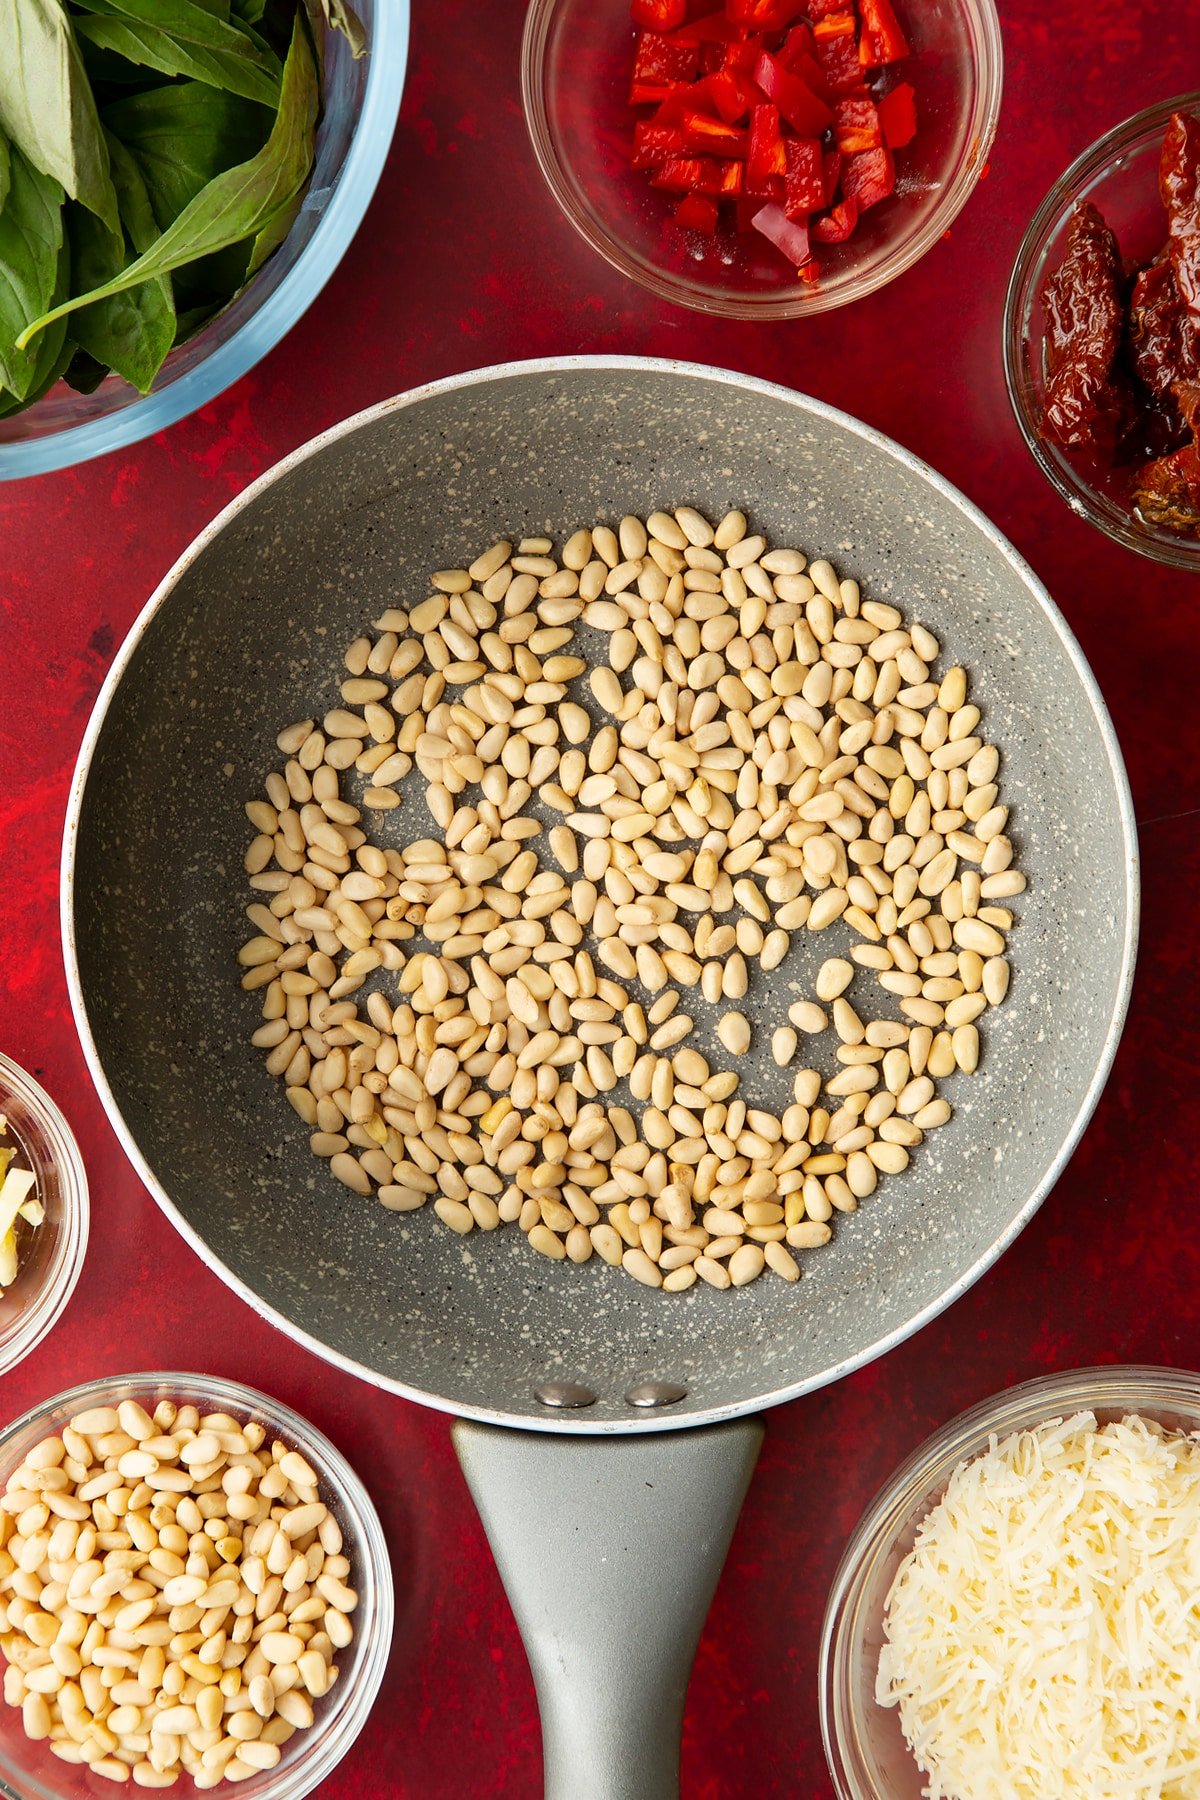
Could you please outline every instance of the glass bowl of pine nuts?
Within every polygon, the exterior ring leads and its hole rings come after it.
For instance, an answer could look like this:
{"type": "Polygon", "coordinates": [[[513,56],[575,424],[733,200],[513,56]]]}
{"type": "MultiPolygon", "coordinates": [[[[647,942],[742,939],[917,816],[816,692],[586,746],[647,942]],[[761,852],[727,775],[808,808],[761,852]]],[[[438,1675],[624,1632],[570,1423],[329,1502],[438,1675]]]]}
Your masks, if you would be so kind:
{"type": "Polygon", "coordinates": [[[299,1800],[326,1779],[360,1732],[380,1686],[392,1639],[393,1591],[387,1546],[378,1516],[360,1479],[330,1442],[287,1406],[239,1383],[186,1373],[158,1372],[98,1380],[76,1387],[23,1415],[0,1433],[0,1792],[31,1800],[61,1800],[65,1792],[107,1793],[113,1785],[214,1787],[229,1782],[257,1800],[299,1800]]]}

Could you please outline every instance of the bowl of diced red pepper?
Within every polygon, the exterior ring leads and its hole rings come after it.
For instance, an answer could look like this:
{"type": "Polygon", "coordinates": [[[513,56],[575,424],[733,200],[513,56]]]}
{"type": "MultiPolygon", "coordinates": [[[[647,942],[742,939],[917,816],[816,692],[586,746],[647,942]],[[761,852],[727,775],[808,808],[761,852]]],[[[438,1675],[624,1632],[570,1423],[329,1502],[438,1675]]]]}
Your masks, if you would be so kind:
{"type": "Polygon", "coordinates": [[[1035,460],[1073,511],[1127,547],[1174,566],[1200,569],[1200,92],[1161,102],[1122,123],[1086,150],[1056,183],[1034,216],[1018,254],[1005,307],[1005,370],[1015,416],[1035,460]]]}
{"type": "Polygon", "coordinates": [[[523,96],[533,145],[552,192],[583,237],[617,269],[664,299],[727,317],[788,317],[844,305],[894,280],[944,234],[983,172],[999,109],[1002,73],[999,27],[992,0],[531,0],[523,45],[523,96]]]}

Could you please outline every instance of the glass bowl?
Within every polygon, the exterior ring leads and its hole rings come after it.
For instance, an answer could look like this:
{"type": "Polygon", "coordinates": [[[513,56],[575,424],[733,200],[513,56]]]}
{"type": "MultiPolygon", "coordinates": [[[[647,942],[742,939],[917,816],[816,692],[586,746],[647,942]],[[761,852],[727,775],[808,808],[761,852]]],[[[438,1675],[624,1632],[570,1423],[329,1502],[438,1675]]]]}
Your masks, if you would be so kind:
{"type": "Polygon", "coordinates": [[[1167,1368],[1129,1365],[1077,1369],[1038,1378],[991,1397],[937,1431],[898,1469],[865,1512],[847,1546],[832,1587],[822,1632],[820,1709],[825,1750],[838,1800],[920,1800],[926,1783],[903,1738],[897,1709],[878,1706],[874,1694],[886,1598],[901,1560],[912,1547],[918,1526],[941,1497],[956,1466],[985,1450],[989,1440],[1084,1410],[1095,1413],[1099,1425],[1135,1413],[1182,1433],[1200,1430],[1200,1375],[1167,1368]]]}
{"type": "Polygon", "coordinates": [[[342,33],[326,31],[323,107],[310,186],[300,214],[284,242],[247,288],[197,335],[171,352],[147,396],[110,374],[91,395],[78,394],[62,381],[26,412],[0,420],[0,479],[13,479],[67,467],[133,443],[172,424],[208,403],[258,363],[289,331],[324,286],[356,232],[380,178],[394,130],[404,83],[409,31],[410,0],[354,0],[371,45],[367,55],[356,62],[342,33]]]}
{"type": "Polygon", "coordinates": [[[818,313],[849,303],[882,287],[916,262],[956,218],[982,172],[996,129],[1002,86],[1002,39],[993,0],[936,0],[901,7],[901,17],[913,54],[896,69],[915,87],[919,134],[899,155],[897,189],[887,201],[867,211],[845,245],[818,247],[818,282],[803,282],[770,245],[680,231],[670,218],[674,197],[652,187],[647,172],[632,170],[628,153],[636,115],[627,103],[635,31],[626,0],[530,0],[522,45],[522,88],[526,120],[542,173],[571,224],[614,267],[661,299],[727,318],[778,319],[818,313]]]}
{"type": "Polygon", "coordinates": [[[1200,543],[1141,522],[1133,516],[1120,478],[1110,477],[1080,454],[1049,442],[1039,434],[1045,384],[1044,358],[1045,318],[1041,297],[1044,282],[1062,258],[1066,229],[1075,203],[1086,199],[1094,203],[1115,232],[1123,255],[1143,261],[1154,255],[1166,239],[1166,219],[1158,194],[1157,169],[1164,133],[1172,112],[1200,109],[1200,91],[1193,91],[1146,109],[1114,128],[1081,154],[1052,187],[1032,219],[1021,244],[1006,294],[1003,331],[1005,377],[1011,405],[1025,443],[1047,479],[1074,513],[1125,547],[1174,567],[1200,568],[1200,543]]]}
{"type": "Polygon", "coordinates": [[[0,1375],[16,1366],[48,1333],[68,1301],[82,1268],[89,1228],[89,1197],[86,1173],[74,1136],[54,1102],[20,1066],[0,1053],[0,1113],[8,1119],[8,1141],[15,1141],[23,1152],[22,1162],[37,1175],[36,1194],[44,1206],[45,1217],[40,1227],[18,1226],[19,1259],[16,1282],[0,1295],[0,1375]]]}
{"type": "MultiPolygon", "coordinates": [[[[354,1636],[350,1647],[338,1652],[339,1681],[316,1705],[313,1726],[297,1731],[283,1746],[279,1764],[235,1783],[219,1783],[221,1791],[247,1796],[247,1800],[300,1800],[329,1776],[357,1738],[377,1695],[389,1655],[394,1615],[393,1585],[387,1545],[379,1519],[364,1486],[339,1451],[315,1427],[280,1402],[238,1382],[185,1372],[151,1372],[94,1380],[67,1391],[28,1412],[0,1432],[0,1488],[40,1439],[58,1432],[79,1410],[137,1400],[150,1412],[164,1399],[262,1421],[271,1435],[300,1451],[318,1475],[322,1498],[340,1526],[359,1602],[353,1616],[354,1636]]],[[[18,1800],[62,1800],[66,1792],[112,1800],[113,1781],[55,1758],[47,1743],[26,1738],[20,1711],[0,1703],[0,1793],[18,1800]]],[[[180,1777],[181,1791],[192,1791],[189,1778],[180,1777]]]]}

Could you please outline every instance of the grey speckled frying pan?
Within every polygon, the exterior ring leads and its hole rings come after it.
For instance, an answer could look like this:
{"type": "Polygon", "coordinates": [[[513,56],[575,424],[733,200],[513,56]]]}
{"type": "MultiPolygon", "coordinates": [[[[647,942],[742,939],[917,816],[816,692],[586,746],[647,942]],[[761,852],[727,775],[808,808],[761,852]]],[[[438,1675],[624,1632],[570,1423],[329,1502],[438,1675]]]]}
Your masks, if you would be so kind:
{"type": "MultiPolygon", "coordinates": [[[[687,1662],[759,1440],[748,1425],[637,1441],[626,1434],[717,1424],[830,1382],[889,1348],[956,1299],[1009,1244],[1053,1185],[1095,1104],[1116,1047],[1131,979],[1138,911],[1135,834],[1120,753],[1093,678],[1053,602],[1004,539],[952,487],[894,444],[831,408],[765,383],[701,367],[627,358],[583,358],[486,370],[407,393],[333,429],[262,477],[205,531],[167,577],[134,626],[97,703],[76,773],[64,849],[63,916],[73,1002],[93,1073],[126,1148],[156,1199],[196,1249],[250,1304],[323,1357],[408,1397],[484,1424],[459,1428],[459,1445],[526,1630],[546,1717],[548,1785],[565,1798],[669,1793],[687,1662]],[[980,1074],[951,1084],[955,1119],[806,1261],[798,1286],[767,1278],[732,1294],[698,1288],[669,1300],[599,1266],[547,1265],[511,1231],[459,1240],[422,1214],[396,1216],[343,1190],[309,1154],[303,1130],[249,1042],[258,1007],[239,987],[232,956],[243,935],[244,800],[259,793],[281,726],[334,705],[342,648],[384,605],[423,598],[428,570],[460,564],[490,542],[688,502],[715,516],[740,503],[773,540],[822,555],[937,633],[948,659],[964,663],[1003,761],[1003,791],[1030,886],[1014,936],[1011,996],[989,1024],[980,1074]],[[668,1578],[682,1595],[683,1577],[641,1531],[646,1458],[663,1477],[689,1470],[677,1528],[709,1541],[691,1623],[653,1653],[661,1753],[612,1728],[637,1685],[601,1608],[619,1606],[630,1643],[668,1578]],[[542,1540],[532,1589],[504,1518],[544,1478],[561,1519],[574,1492],[589,1532],[621,1531],[629,1593],[619,1595],[564,1525],[560,1572],[542,1540]],[[555,1668],[592,1654],[608,1660],[574,1716],[549,1694],[555,1668]],[[596,1397],[579,1410],[550,1409],[535,1396],[547,1384],[574,1383],[596,1397]],[[487,1424],[580,1435],[575,1444],[486,1430],[487,1424]],[[607,1498],[622,1481],[630,1491],[618,1512],[607,1498]],[[570,1631],[554,1606],[575,1601],[570,1631]]],[[[781,1018],[789,979],[810,984],[819,960],[848,943],[836,925],[816,942],[801,932],[787,964],[750,1002],[767,1022],[781,1018]]],[[[390,817],[402,839],[428,830],[416,795],[390,817]]],[[[697,1027],[720,1062],[708,1012],[700,1007],[697,1027]]],[[[774,1072],[764,1056],[753,1077],[770,1096],[774,1072]]]]}

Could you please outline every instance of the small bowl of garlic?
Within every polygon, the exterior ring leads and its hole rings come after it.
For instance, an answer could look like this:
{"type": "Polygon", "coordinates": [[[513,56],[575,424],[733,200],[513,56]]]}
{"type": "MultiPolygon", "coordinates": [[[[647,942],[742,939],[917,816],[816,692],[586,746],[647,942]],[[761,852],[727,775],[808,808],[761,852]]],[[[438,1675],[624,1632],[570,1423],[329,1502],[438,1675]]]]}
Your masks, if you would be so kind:
{"type": "Polygon", "coordinates": [[[34,1079],[12,1060],[0,1053],[0,1375],[12,1368],[44,1338],[62,1312],[80,1274],[88,1236],[89,1206],[87,1177],[75,1138],[56,1105],[34,1079]]]}

